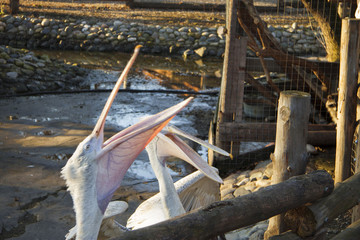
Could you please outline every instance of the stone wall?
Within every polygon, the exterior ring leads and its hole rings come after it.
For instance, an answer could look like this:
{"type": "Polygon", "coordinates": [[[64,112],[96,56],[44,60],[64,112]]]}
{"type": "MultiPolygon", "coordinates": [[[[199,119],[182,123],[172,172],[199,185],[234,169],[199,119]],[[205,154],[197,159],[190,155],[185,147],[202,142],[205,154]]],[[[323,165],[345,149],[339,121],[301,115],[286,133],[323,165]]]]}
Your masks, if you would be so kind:
{"type": "Polygon", "coordinates": [[[0,46],[0,94],[1,96],[32,92],[49,91],[59,91],[79,89],[79,87],[88,73],[88,70],[82,68],[74,65],[65,64],[59,61],[50,58],[46,55],[37,56],[33,52],[23,49],[18,49],[7,46],[0,46]]]}
{"type": "MultiPolygon", "coordinates": [[[[131,52],[135,45],[139,44],[143,45],[142,51],[145,53],[170,55],[171,54],[183,54],[184,52],[188,55],[195,54],[202,56],[214,56],[221,57],[224,51],[225,43],[224,35],[218,35],[218,28],[162,26],[158,25],[144,25],[133,22],[127,23],[118,20],[106,22],[101,22],[70,19],[63,20],[42,18],[29,18],[25,16],[17,16],[5,15],[0,18],[0,44],[21,48],[34,49],[38,48],[47,49],[81,50],[92,51],[112,51],[131,52]]],[[[298,26],[295,23],[291,25],[281,26],[269,26],[270,31],[280,42],[282,47],[291,53],[300,54],[324,54],[324,49],[317,39],[320,35],[318,31],[314,31],[310,27],[298,26]]]]}

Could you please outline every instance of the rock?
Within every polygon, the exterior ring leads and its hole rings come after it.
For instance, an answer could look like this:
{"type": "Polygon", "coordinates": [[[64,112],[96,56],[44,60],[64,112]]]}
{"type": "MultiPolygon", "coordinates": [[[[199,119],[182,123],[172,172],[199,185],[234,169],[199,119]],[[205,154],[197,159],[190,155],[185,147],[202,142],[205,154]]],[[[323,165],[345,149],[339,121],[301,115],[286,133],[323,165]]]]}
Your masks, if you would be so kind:
{"type": "Polygon", "coordinates": [[[206,47],[203,47],[199,48],[193,51],[195,52],[195,53],[201,57],[203,57],[204,56],[206,51],[206,47]]]}
{"type": "Polygon", "coordinates": [[[182,55],[184,60],[186,60],[188,56],[193,54],[193,51],[190,49],[188,49],[184,51],[183,55],[182,55]]]}
{"type": "Polygon", "coordinates": [[[239,182],[235,184],[235,185],[239,187],[244,185],[248,183],[249,181],[250,183],[250,178],[246,177],[248,178],[245,178],[239,182]]]}
{"type": "Polygon", "coordinates": [[[137,38],[135,37],[130,37],[126,40],[129,42],[136,42],[137,38]]]}
{"type": "Polygon", "coordinates": [[[269,163],[271,164],[268,164],[264,172],[264,176],[267,176],[270,180],[273,174],[273,163],[269,163]]]}
{"type": "Polygon", "coordinates": [[[12,16],[11,16],[6,20],[6,24],[12,24],[15,20],[16,19],[12,16]]]}
{"type": "Polygon", "coordinates": [[[181,27],[181,28],[177,30],[180,32],[188,32],[189,30],[189,28],[187,27],[181,27]]]}
{"type": "Polygon", "coordinates": [[[24,64],[24,62],[19,59],[15,59],[14,64],[19,67],[22,67],[24,64]]]}
{"type": "Polygon", "coordinates": [[[223,197],[221,197],[222,202],[224,200],[226,200],[233,199],[234,197],[232,193],[231,193],[227,195],[226,195],[223,197]]]}
{"type": "Polygon", "coordinates": [[[301,38],[301,35],[296,33],[297,34],[292,34],[292,36],[291,36],[293,39],[298,40],[301,38]]]}
{"type": "Polygon", "coordinates": [[[118,27],[122,25],[122,22],[118,20],[115,20],[113,24],[114,27],[118,27]]]}
{"type": "Polygon", "coordinates": [[[290,37],[292,34],[290,32],[284,31],[282,32],[282,36],[286,37],[290,37]]]}
{"type": "Polygon", "coordinates": [[[223,182],[224,180],[224,185],[221,186],[224,186],[231,185],[235,184],[237,180],[236,175],[237,174],[231,174],[231,175],[224,179],[223,182]]]}
{"type": "Polygon", "coordinates": [[[271,185],[271,180],[269,179],[260,179],[256,181],[256,187],[266,187],[270,185],[271,185]]]}
{"type": "Polygon", "coordinates": [[[236,197],[243,196],[247,194],[251,193],[251,191],[246,189],[244,188],[246,187],[240,187],[236,189],[233,194],[235,198],[236,197]]]}
{"type": "Polygon", "coordinates": [[[255,182],[248,182],[244,187],[245,189],[251,192],[253,192],[257,187],[255,182]]]}
{"type": "Polygon", "coordinates": [[[229,194],[234,192],[235,190],[235,188],[232,188],[232,187],[228,185],[226,188],[222,189],[220,193],[221,193],[221,197],[223,197],[229,194]]]}
{"type": "Polygon", "coordinates": [[[271,162],[272,164],[272,161],[270,160],[265,160],[267,161],[262,161],[259,163],[258,163],[254,169],[266,168],[271,162]]]}
{"type": "Polygon", "coordinates": [[[250,180],[251,182],[254,181],[258,180],[262,178],[264,169],[260,168],[261,169],[254,169],[254,170],[250,172],[250,180]]]}
{"type": "Polygon", "coordinates": [[[224,39],[226,32],[227,34],[227,29],[225,27],[221,26],[219,28],[218,26],[217,33],[217,34],[220,39],[224,39]]]}
{"type": "Polygon", "coordinates": [[[48,19],[43,19],[41,23],[41,26],[46,27],[50,25],[50,20],[48,19]]]}
{"type": "Polygon", "coordinates": [[[6,76],[11,79],[16,79],[18,77],[18,73],[16,72],[8,72],[7,71],[6,76]]]}

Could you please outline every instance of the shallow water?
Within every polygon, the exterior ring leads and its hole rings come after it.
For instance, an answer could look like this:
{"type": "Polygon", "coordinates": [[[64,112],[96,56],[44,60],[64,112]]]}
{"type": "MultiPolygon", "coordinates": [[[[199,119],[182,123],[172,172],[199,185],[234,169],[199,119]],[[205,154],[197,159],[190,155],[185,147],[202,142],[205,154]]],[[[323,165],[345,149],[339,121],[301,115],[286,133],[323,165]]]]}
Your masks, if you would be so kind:
{"type": "MultiPolygon", "coordinates": [[[[142,81],[145,85],[141,84],[141,88],[148,87],[146,81],[154,82],[167,89],[178,89],[200,91],[220,87],[223,60],[218,58],[194,59],[189,59],[185,60],[180,57],[168,57],[140,54],[136,60],[132,72],[133,74],[129,76],[128,86],[134,87],[130,78],[136,78],[137,83],[142,81]]],[[[65,51],[53,51],[39,50],[34,53],[41,54],[45,54],[52,58],[57,59],[69,64],[77,64],[85,68],[105,70],[110,76],[98,82],[96,73],[89,78],[93,84],[103,84],[102,88],[106,86],[106,82],[112,82],[115,78],[111,75],[118,75],[122,70],[131,56],[131,54],[117,52],[113,53],[103,52],[87,52],[65,51]]]]}

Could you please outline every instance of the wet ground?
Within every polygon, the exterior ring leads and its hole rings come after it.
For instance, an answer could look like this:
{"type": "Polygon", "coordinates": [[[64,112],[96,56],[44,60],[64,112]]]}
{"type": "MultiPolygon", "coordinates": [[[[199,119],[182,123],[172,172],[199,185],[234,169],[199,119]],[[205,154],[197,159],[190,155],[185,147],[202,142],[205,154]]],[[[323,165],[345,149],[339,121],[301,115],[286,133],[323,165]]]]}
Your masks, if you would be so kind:
{"type": "MultiPolygon", "coordinates": [[[[0,209],[0,239],[50,239],[63,239],[66,233],[75,223],[71,197],[66,190],[64,181],[60,176],[60,170],[72,153],[79,142],[85,138],[91,131],[98,117],[109,94],[105,92],[89,92],[90,93],[30,96],[0,99],[0,201],[2,205],[0,209]]],[[[188,96],[166,93],[138,93],[120,92],[117,97],[107,118],[106,135],[110,136],[116,132],[135,123],[140,117],[156,113],[181,101],[188,96]]],[[[141,201],[147,198],[157,191],[157,183],[148,162],[146,154],[142,152],[126,175],[121,188],[116,193],[114,198],[129,202],[129,210],[118,220],[124,224],[131,213],[141,201]]],[[[206,139],[209,124],[217,99],[216,95],[197,95],[191,104],[171,122],[185,131],[206,139]]],[[[116,67],[103,71],[97,70],[93,72],[84,87],[94,89],[111,87],[118,74],[116,67]],[[100,82],[104,84],[95,85],[100,82]]],[[[130,88],[135,89],[168,89],[167,85],[161,85],[159,80],[146,78],[141,70],[132,72],[127,81],[130,88]]],[[[175,180],[190,171],[189,166],[173,162],[172,171],[175,180]]],[[[194,75],[200,81],[199,71],[195,70],[194,75]]],[[[193,86],[197,85],[196,81],[188,81],[193,86]]],[[[126,57],[119,61],[126,63],[126,57]]],[[[210,90],[218,90],[218,88],[206,88],[210,90]]],[[[178,88],[186,89],[183,85],[178,88]]],[[[120,69],[122,64],[118,63],[120,69]]]]}

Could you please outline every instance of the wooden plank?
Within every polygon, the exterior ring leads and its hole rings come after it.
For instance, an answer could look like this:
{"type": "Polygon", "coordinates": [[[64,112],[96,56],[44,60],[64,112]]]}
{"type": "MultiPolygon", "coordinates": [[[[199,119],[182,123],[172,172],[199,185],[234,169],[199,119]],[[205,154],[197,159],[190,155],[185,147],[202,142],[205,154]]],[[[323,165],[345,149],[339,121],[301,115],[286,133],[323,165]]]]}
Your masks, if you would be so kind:
{"type": "Polygon", "coordinates": [[[221,11],[221,12],[225,11],[225,4],[221,4],[216,3],[214,4],[210,3],[192,2],[185,3],[181,1],[175,2],[169,2],[157,0],[158,1],[148,0],[126,0],[126,5],[131,8],[145,8],[166,9],[190,10],[207,11],[221,11]]]}
{"type": "Polygon", "coordinates": [[[266,98],[270,101],[268,102],[275,107],[277,106],[277,97],[267,88],[258,81],[251,76],[250,74],[246,74],[246,76],[245,81],[251,85],[260,93],[266,98]]]}
{"type": "MultiPolygon", "coordinates": [[[[220,123],[219,127],[220,139],[222,141],[242,141],[246,142],[250,141],[267,142],[271,142],[275,141],[276,125],[275,123],[220,123]]],[[[308,143],[316,145],[327,146],[335,144],[336,132],[334,125],[316,124],[309,124],[308,129],[308,143]]]]}
{"type": "Polygon", "coordinates": [[[215,142],[217,146],[231,153],[235,157],[239,155],[240,143],[236,142],[224,143],[220,141],[220,135],[218,131],[218,123],[235,121],[240,122],[242,119],[242,113],[244,89],[246,59],[247,39],[244,37],[240,37],[239,26],[237,19],[237,9],[239,2],[235,0],[228,0],[227,5],[227,26],[228,32],[226,36],[225,56],[224,57],[223,72],[220,92],[219,101],[219,106],[217,116],[217,122],[215,142]]]}
{"type": "Polygon", "coordinates": [[[256,166],[255,164],[261,161],[269,160],[270,158],[271,153],[273,153],[275,144],[269,144],[268,146],[248,152],[245,153],[241,153],[238,157],[233,159],[225,158],[218,158],[216,162],[214,162],[214,166],[220,170],[222,174],[228,175],[229,174],[234,172],[234,170],[245,169],[250,169],[256,166]]]}
{"type": "Polygon", "coordinates": [[[341,182],[350,177],[351,171],[351,163],[352,143],[355,129],[356,109],[357,76],[358,72],[359,52],[360,39],[359,37],[360,29],[360,20],[346,18],[342,20],[341,40],[340,63],[339,91],[338,104],[338,112],[336,148],[335,163],[335,183],[341,182]]]}
{"type": "MultiPolygon", "coordinates": [[[[125,0],[127,6],[131,8],[144,8],[169,9],[187,10],[210,11],[220,11],[222,12],[226,10],[225,0],[221,1],[215,1],[217,2],[212,1],[192,0],[171,0],[173,1],[165,0],[125,0]]],[[[274,12],[278,12],[279,10],[277,6],[269,5],[271,6],[265,5],[260,5],[260,4],[255,7],[258,12],[267,12],[271,11],[274,12]]]]}
{"type": "MultiPolygon", "coordinates": [[[[360,127],[358,123],[357,126],[355,130],[354,143],[354,150],[355,154],[354,158],[355,162],[355,170],[354,168],[355,173],[359,173],[360,171],[360,127]]],[[[358,221],[360,221],[360,204],[359,204],[353,208],[352,217],[352,223],[354,223],[358,221]]],[[[360,89],[358,89],[357,94],[357,98],[356,117],[356,121],[360,123],[360,89]]],[[[358,86],[360,86],[360,69],[358,69],[358,78],[357,83],[358,81],[358,86]]]]}

